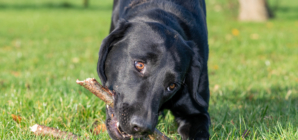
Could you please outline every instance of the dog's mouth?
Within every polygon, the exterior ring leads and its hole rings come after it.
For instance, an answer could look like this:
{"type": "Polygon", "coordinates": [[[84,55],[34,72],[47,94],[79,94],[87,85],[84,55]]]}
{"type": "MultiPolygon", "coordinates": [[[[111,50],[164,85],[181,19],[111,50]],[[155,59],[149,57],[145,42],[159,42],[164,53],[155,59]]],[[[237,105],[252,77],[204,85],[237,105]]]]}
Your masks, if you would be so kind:
{"type": "Polygon", "coordinates": [[[131,139],[132,137],[132,135],[128,134],[122,130],[122,129],[119,124],[119,120],[118,122],[116,115],[115,117],[114,109],[112,107],[108,106],[107,105],[107,110],[109,117],[109,119],[108,119],[106,124],[108,129],[109,129],[110,134],[111,133],[119,139],[131,139]]]}

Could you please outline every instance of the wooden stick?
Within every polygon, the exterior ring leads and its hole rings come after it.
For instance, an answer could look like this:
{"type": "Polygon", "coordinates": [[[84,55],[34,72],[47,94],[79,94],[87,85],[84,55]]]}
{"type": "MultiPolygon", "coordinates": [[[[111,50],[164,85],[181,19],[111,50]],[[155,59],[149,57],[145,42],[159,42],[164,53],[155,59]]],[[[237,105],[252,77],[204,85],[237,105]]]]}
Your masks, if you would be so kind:
{"type": "Polygon", "coordinates": [[[172,140],[169,138],[164,134],[157,129],[155,128],[154,132],[152,132],[154,133],[148,136],[151,140],[172,140]]]}
{"type": "MultiPolygon", "coordinates": [[[[88,78],[87,80],[81,81],[77,80],[76,82],[90,91],[95,95],[98,97],[111,107],[114,107],[113,92],[108,89],[109,88],[104,87],[97,82],[96,79],[92,78],[88,78]]],[[[67,132],[59,130],[55,128],[45,126],[37,124],[33,125],[35,126],[30,127],[31,131],[36,135],[43,136],[48,136],[53,137],[57,139],[65,139],[74,140],[81,139],[81,137],[78,136],[70,132],[67,132]]],[[[157,129],[155,129],[152,135],[147,136],[152,140],[171,140],[167,136],[162,133],[157,129]]],[[[88,138],[83,138],[84,139],[90,139],[88,138]]]]}
{"type": "Polygon", "coordinates": [[[113,103],[114,101],[112,96],[113,94],[113,92],[108,89],[109,88],[104,87],[97,82],[96,79],[92,78],[87,78],[86,80],[82,81],[76,80],[76,83],[82,86],[87,89],[92,93],[98,97],[105,102],[105,103],[113,108],[114,107],[114,103],[113,103]]]}
{"type": "Polygon", "coordinates": [[[53,137],[57,139],[69,139],[76,140],[81,137],[69,132],[61,131],[55,128],[45,126],[37,124],[36,124],[31,127],[30,128],[32,132],[36,135],[43,136],[48,136],[53,137]]]}
{"type": "MultiPolygon", "coordinates": [[[[113,97],[113,92],[108,89],[109,88],[104,87],[97,82],[96,79],[92,78],[85,79],[87,80],[81,81],[77,80],[76,82],[87,89],[102,100],[107,104],[112,107],[114,107],[114,101],[112,95],[113,97]]],[[[152,140],[170,140],[170,138],[169,138],[158,130],[159,129],[155,129],[152,135],[147,136],[152,140]]]]}

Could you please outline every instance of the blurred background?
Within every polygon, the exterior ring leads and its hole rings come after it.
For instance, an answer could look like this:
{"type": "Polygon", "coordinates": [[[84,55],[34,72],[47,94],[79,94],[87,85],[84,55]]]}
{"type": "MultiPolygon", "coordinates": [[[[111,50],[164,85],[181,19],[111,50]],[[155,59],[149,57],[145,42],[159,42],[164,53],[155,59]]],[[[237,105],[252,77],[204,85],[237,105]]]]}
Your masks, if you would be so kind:
{"type": "MultiPolygon", "coordinates": [[[[36,138],[29,132],[29,127],[37,123],[57,128],[84,136],[100,139],[109,139],[104,126],[105,112],[105,105],[90,93],[75,83],[76,78],[82,80],[89,77],[98,78],[96,70],[99,47],[104,37],[108,35],[112,9],[112,0],[0,0],[0,139],[29,139],[36,138]],[[101,133],[95,137],[90,130],[95,131],[92,125],[94,121],[100,122],[96,130],[101,133]]],[[[210,89],[211,93],[209,112],[211,117],[210,135],[212,139],[298,139],[298,55],[298,1],[285,0],[206,0],[207,8],[207,21],[209,33],[209,44],[210,48],[209,65],[210,89]]],[[[175,139],[181,139],[176,132],[177,127],[170,112],[165,111],[166,116],[160,119],[158,129],[175,139]]],[[[37,137],[37,139],[49,139],[47,138],[37,137]]]]}

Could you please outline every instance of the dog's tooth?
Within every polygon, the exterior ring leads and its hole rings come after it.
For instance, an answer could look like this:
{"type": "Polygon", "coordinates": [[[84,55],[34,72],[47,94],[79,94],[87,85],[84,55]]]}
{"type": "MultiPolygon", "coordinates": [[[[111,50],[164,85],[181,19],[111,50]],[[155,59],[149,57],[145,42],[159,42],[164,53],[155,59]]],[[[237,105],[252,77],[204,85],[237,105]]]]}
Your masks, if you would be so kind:
{"type": "Polygon", "coordinates": [[[117,125],[118,128],[119,126],[119,122],[118,121],[116,125],[117,125]]]}
{"type": "Polygon", "coordinates": [[[107,105],[106,106],[109,110],[109,105],[107,105]]]}

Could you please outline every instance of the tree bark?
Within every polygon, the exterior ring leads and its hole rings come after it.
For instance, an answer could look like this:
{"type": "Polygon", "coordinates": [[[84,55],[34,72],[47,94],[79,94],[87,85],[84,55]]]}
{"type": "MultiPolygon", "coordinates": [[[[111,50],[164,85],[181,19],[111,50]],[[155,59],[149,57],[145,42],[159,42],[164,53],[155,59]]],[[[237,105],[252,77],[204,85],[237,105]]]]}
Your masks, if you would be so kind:
{"type": "Polygon", "coordinates": [[[89,0],[83,0],[84,2],[83,3],[85,8],[87,8],[89,5],[89,0]]]}
{"type": "Polygon", "coordinates": [[[260,22],[265,21],[272,17],[273,16],[268,6],[267,0],[239,0],[240,7],[239,12],[239,17],[238,17],[240,21],[253,21],[260,22]]]}

